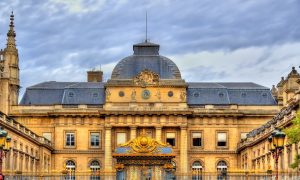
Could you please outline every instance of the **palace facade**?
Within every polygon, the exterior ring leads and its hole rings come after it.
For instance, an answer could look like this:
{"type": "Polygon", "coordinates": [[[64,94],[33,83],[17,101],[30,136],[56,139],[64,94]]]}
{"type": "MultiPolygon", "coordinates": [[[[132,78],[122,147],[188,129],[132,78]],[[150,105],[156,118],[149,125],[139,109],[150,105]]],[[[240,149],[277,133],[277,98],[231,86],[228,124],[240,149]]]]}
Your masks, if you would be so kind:
{"type": "Polygon", "coordinates": [[[159,54],[159,45],[147,41],[133,45],[133,54],[119,61],[106,83],[102,81],[102,71],[87,71],[87,82],[59,82],[53,81],[43,82],[26,88],[25,93],[19,104],[19,63],[18,52],[15,41],[16,34],[14,30],[14,18],[12,14],[7,39],[7,45],[4,50],[0,51],[0,68],[1,72],[0,87],[0,109],[3,113],[1,121],[1,125],[12,135],[13,148],[10,152],[20,156],[23,152],[19,149],[28,149],[28,156],[33,159],[33,164],[30,168],[26,166],[14,165],[6,169],[8,173],[24,172],[45,174],[70,172],[74,174],[80,174],[93,173],[135,179],[139,177],[151,178],[164,176],[168,177],[195,174],[217,174],[224,171],[235,172],[260,168],[257,164],[257,158],[267,153],[267,149],[260,153],[254,155],[252,151],[257,151],[255,147],[264,142],[251,143],[259,136],[253,130],[269,122],[289,101],[295,94],[299,87],[299,74],[293,69],[294,76],[289,76],[285,81],[292,82],[282,88],[282,83],[272,90],[266,87],[250,82],[186,82],[182,76],[179,69],[173,61],[159,54]],[[10,119],[13,123],[7,124],[6,119],[10,119]],[[29,171],[32,166],[39,170],[29,171]],[[24,131],[20,130],[24,126],[24,131]]]}

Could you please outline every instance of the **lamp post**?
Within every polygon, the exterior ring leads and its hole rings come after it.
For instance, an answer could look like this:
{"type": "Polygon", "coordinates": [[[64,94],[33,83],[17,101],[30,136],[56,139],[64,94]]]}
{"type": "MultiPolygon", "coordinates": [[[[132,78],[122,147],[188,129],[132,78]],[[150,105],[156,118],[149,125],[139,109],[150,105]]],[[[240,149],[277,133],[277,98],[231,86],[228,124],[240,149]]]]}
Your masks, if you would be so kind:
{"type": "Polygon", "coordinates": [[[284,147],[284,140],[286,135],[285,134],[285,133],[280,130],[275,130],[271,133],[273,134],[268,138],[268,140],[270,144],[270,148],[273,158],[275,161],[276,178],[274,179],[278,180],[278,161],[280,154],[281,154],[284,147]]]}
{"type": "Polygon", "coordinates": [[[0,128],[0,180],[3,180],[4,178],[3,174],[2,173],[2,160],[5,155],[5,152],[8,152],[10,148],[11,138],[8,136],[7,131],[5,131],[1,126],[0,128]]]}

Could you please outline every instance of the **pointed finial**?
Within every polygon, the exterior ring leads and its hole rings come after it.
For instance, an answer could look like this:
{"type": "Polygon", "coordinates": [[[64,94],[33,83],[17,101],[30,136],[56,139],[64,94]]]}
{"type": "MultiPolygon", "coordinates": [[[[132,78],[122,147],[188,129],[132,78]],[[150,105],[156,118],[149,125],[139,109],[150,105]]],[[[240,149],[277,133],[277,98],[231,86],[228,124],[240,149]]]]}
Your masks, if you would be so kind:
{"type": "Polygon", "coordinates": [[[9,26],[10,28],[8,33],[7,34],[8,37],[16,37],[16,34],[14,30],[14,14],[12,10],[10,17],[10,22],[9,26]]]}
{"type": "Polygon", "coordinates": [[[10,17],[10,26],[9,24],[11,30],[12,29],[14,28],[14,15],[12,10],[10,17]]]}
{"type": "Polygon", "coordinates": [[[16,51],[16,42],[15,44],[16,39],[15,41],[16,34],[14,30],[14,14],[12,10],[10,17],[10,21],[9,28],[7,35],[7,45],[6,50],[9,51],[7,50],[12,51],[16,51]]]}
{"type": "Polygon", "coordinates": [[[148,40],[147,37],[147,28],[148,30],[147,23],[147,10],[146,12],[146,37],[145,42],[149,41],[148,40]]]}

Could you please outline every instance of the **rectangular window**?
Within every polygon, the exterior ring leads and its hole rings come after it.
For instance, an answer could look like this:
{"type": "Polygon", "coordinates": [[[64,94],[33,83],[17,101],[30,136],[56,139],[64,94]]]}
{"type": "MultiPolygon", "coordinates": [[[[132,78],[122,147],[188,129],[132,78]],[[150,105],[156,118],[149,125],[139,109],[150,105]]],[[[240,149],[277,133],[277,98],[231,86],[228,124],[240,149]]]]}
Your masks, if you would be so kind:
{"type": "Polygon", "coordinates": [[[52,134],[48,132],[44,132],[43,134],[43,138],[44,137],[50,141],[52,140],[52,134]]]}
{"type": "Polygon", "coordinates": [[[173,146],[177,145],[175,143],[175,138],[176,134],[174,133],[166,133],[166,142],[172,146],[173,146]]]}
{"type": "Polygon", "coordinates": [[[192,144],[194,147],[198,147],[202,146],[202,134],[199,132],[193,132],[192,135],[192,144]]]}
{"type": "Polygon", "coordinates": [[[75,146],[75,133],[73,132],[67,132],[65,136],[66,140],[65,138],[65,145],[68,146],[75,146]]]}
{"type": "Polygon", "coordinates": [[[90,133],[90,146],[93,147],[99,147],[100,145],[100,133],[98,132],[94,132],[90,133]]]}
{"type": "Polygon", "coordinates": [[[217,146],[220,147],[226,147],[227,145],[227,133],[221,132],[223,133],[219,132],[221,133],[217,133],[217,146]]]}
{"type": "Polygon", "coordinates": [[[117,145],[123,144],[126,142],[127,136],[126,138],[126,133],[124,132],[118,132],[117,135],[117,145]]]}

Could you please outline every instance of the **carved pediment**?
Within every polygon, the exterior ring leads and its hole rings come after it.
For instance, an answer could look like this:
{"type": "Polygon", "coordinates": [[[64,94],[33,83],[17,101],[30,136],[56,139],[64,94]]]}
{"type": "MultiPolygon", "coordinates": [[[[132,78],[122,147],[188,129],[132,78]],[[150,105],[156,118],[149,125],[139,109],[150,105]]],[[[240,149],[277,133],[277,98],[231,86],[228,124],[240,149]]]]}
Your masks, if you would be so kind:
{"type": "Polygon", "coordinates": [[[139,73],[133,80],[135,85],[147,86],[148,85],[158,85],[159,83],[159,75],[156,73],[150,70],[146,69],[145,69],[139,73]]]}

